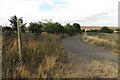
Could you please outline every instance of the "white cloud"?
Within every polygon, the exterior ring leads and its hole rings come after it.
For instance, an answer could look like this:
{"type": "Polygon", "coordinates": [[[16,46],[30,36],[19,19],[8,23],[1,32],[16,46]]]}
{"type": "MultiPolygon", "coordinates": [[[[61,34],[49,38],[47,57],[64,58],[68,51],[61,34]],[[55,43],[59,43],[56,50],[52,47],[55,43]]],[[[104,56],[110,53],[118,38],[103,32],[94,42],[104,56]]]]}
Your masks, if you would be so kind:
{"type": "Polygon", "coordinates": [[[54,21],[58,21],[62,23],[71,22],[78,22],[82,25],[106,25],[117,26],[118,18],[117,19],[118,15],[117,13],[118,11],[118,1],[120,0],[1,0],[0,3],[0,11],[1,9],[0,16],[0,25],[5,25],[9,24],[8,18],[10,18],[10,16],[17,15],[19,17],[23,17],[24,21],[29,23],[29,22],[33,21],[37,21],[45,19],[53,19],[54,21]],[[51,6],[52,6],[53,9],[49,10],[50,11],[45,11],[41,10],[41,6],[45,3],[51,6]],[[57,3],[54,2],[58,1],[57,2],[57,3]]]}

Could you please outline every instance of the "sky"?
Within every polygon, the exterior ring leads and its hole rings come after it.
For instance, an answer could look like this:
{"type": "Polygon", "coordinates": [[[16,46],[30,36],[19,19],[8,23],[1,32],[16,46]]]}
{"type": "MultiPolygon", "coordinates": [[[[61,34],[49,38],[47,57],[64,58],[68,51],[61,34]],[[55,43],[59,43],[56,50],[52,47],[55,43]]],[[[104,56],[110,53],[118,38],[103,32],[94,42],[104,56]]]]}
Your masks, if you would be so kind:
{"type": "Polygon", "coordinates": [[[1,25],[5,26],[10,24],[8,20],[11,16],[16,15],[18,18],[23,17],[24,22],[28,23],[29,24],[31,22],[43,21],[45,19],[49,20],[52,19],[53,21],[61,23],[63,25],[65,25],[67,23],[78,23],[82,26],[118,26],[118,4],[119,0],[0,0],[0,25],[1,25]]]}

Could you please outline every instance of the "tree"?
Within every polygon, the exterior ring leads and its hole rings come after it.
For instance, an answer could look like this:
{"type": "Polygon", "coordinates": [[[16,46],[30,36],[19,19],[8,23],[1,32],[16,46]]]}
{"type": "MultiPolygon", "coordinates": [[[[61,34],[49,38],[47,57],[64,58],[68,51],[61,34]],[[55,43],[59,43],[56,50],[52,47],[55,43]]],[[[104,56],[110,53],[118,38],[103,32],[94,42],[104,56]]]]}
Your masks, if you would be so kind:
{"type": "Polygon", "coordinates": [[[12,31],[12,28],[8,26],[4,26],[6,27],[2,27],[2,31],[12,31]]]}
{"type": "Polygon", "coordinates": [[[64,28],[60,23],[56,22],[55,24],[54,22],[55,28],[55,32],[58,33],[63,33],[64,32],[64,28]]]}
{"type": "Polygon", "coordinates": [[[6,37],[10,37],[14,35],[15,34],[12,28],[13,27],[5,26],[3,27],[2,28],[2,35],[6,37]]]}
{"type": "Polygon", "coordinates": [[[43,25],[42,22],[36,22],[38,23],[34,22],[31,22],[29,27],[28,27],[30,31],[31,32],[38,35],[39,34],[42,32],[43,25]]]}
{"type": "Polygon", "coordinates": [[[61,24],[57,22],[48,21],[44,23],[44,31],[51,33],[60,33],[64,32],[64,28],[61,24]]]}
{"type": "MultiPolygon", "coordinates": [[[[11,27],[12,25],[13,30],[17,31],[17,24],[16,19],[17,21],[17,16],[15,15],[13,16],[11,16],[10,19],[8,19],[10,22],[11,27]]],[[[22,31],[24,31],[24,29],[26,24],[27,23],[23,24],[23,20],[22,17],[18,19],[20,26],[22,31]]]]}
{"type": "Polygon", "coordinates": [[[44,31],[51,33],[53,33],[55,30],[55,26],[53,22],[52,21],[48,21],[44,23],[44,31]]]}
{"type": "Polygon", "coordinates": [[[14,16],[11,16],[9,20],[10,21],[10,25],[14,28],[13,29],[17,31],[17,21],[16,23],[17,18],[15,14],[14,16]]]}
{"type": "Polygon", "coordinates": [[[99,32],[104,33],[113,33],[114,30],[110,29],[109,28],[105,26],[106,27],[102,27],[99,31],[99,32]]]}
{"type": "Polygon", "coordinates": [[[65,33],[66,33],[71,36],[75,34],[75,30],[70,24],[66,24],[64,28],[65,33]]]}
{"type": "Polygon", "coordinates": [[[73,27],[75,30],[75,32],[79,33],[80,32],[81,34],[81,27],[78,23],[74,23],[73,26],[73,27]]]}
{"type": "Polygon", "coordinates": [[[98,33],[100,31],[97,29],[91,29],[86,31],[87,32],[91,32],[98,33]]]}
{"type": "Polygon", "coordinates": [[[85,29],[82,29],[82,32],[85,32],[85,29]]]}
{"type": "Polygon", "coordinates": [[[120,31],[119,27],[118,29],[115,30],[119,33],[120,31]]]}

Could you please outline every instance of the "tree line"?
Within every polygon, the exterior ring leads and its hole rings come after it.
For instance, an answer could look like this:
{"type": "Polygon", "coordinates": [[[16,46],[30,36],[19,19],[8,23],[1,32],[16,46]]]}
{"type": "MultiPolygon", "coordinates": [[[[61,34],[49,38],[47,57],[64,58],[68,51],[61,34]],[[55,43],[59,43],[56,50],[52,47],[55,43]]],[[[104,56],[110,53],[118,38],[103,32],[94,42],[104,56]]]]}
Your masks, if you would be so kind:
{"type": "MultiPolygon", "coordinates": [[[[59,23],[58,22],[54,22],[51,20],[47,21],[49,20],[45,20],[44,22],[39,21],[37,22],[33,22],[29,23],[29,25],[30,26],[26,27],[26,23],[23,23],[23,21],[22,17],[20,18],[19,19],[20,27],[22,32],[27,32],[28,31],[33,34],[37,35],[42,33],[43,32],[54,33],[58,34],[61,33],[65,33],[71,36],[77,33],[82,33],[81,27],[79,23],[73,23],[73,25],[70,25],[69,23],[64,26],[63,26],[59,23]]],[[[16,32],[17,31],[17,27],[16,22],[17,16],[16,15],[11,17],[10,17],[9,21],[11,26],[13,27],[3,27],[3,32],[8,31],[12,31],[16,32]]]]}
{"type": "MultiPolygon", "coordinates": [[[[68,23],[64,26],[63,26],[59,23],[58,22],[54,22],[51,20],[47,21],[49,20],[45,20],[44,22],[39,21],[37,22],[33,22],[29,23],[29,25],[27,28],[26,25],[28,23],[23,23],[23,18],[21,18],[23,17],[19,18],[20,27],[22,32],[27,32],[27,31],[33,34],[37,35],[43,33],[41,32],[55,33],[55,34],[64,33],[68,34],[69,36],[76,35],[74,34],[85,32],[85,30],[84,28],[82,31],[80,24],[78,23],[73,23],[73,25],[70,25],[70,23],[68,23]]],[[[12,16],[11,15],[10,19],[8,19],[10,23],[10,25],[13,27],[7,27],[9,26],[3,27],[2,26],[2,31],[4,32],[8,31],[6,32],[10,31],[8,32],[16,32],[17,30],[17,25],[16,21],[17,17],[16,15],[12,16]]],[[[91,30],[87,30],[86,32],[102,33],[112,33],[115,31],[112,29],[110,29],[106,26],[102,27],[100,30],[96,29],[92,30],[91,28],[91,30]]],[[[116,29],[116,31],[120,32],[120,29],[116,29]]]]}
{"type": "MultiPolygon", "coordinates": [[[[99,29],[93,29],[95,30],[90,29],[92,30],[88,30],[85,32],[89,32],[100,33],[113,33],[114,31],[114,30],[107,27],[108,26],[103,26],[103,27],[98,30],[99,29]]],[[[117,32],[119,32],[119,29],[116,29],[117,32]]]]}

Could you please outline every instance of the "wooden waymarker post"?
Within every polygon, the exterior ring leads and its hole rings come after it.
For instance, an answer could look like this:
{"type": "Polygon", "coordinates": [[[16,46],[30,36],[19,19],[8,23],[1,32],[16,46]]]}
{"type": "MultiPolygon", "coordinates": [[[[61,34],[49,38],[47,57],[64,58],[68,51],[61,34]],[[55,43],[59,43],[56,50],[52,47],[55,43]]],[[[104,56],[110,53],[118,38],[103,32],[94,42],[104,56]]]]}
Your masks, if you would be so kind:
{"type": "Polygon", "coordinates": [[[18,42],[19,54],[19,61],[23,60],[22,59],[21,50],[22,52],[21,48],[22,50],[21,45],[21,31],[19,22],[18,17],[16,21],[17,23],[17,30],[18,38],[18,42]]]}

